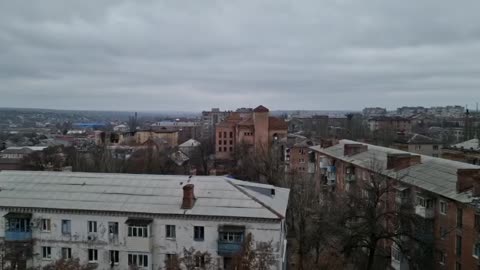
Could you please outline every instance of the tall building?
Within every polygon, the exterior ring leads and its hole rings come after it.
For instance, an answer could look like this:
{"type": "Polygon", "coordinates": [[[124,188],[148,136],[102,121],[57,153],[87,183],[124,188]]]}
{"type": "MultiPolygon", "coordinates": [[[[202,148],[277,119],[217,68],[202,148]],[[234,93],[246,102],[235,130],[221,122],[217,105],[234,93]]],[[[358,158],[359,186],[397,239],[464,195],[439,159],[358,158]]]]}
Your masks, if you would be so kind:
{"type": "Polygon", "coordinates": [[[251,112],[244,113],[234,112],[223,121],[217,125],[215,142],[216,156],[216,160],[230,160],[234,158],[234,154],[237,148],[243,145],[253,149],[257,154],[268,151],[273,142],[278,140],[286,136],[288,128],[287,123],[282,119],[269,116],[269,110],[265,107],[260,105],[251,112]]]}
{"type": "Polygon", "coordinates": [[[209,111],[203,111],[202,113],[201,124],[201,138],[205,140],[208,139],[213,139],[215,136],[215,129],[216,125],[224,120],[230,113],[231,112],[226,111],[222,111],[221,112],[219,108],[213,108],[209,111]]]}
{"type": "MultiPolygon", "coordinates": [[[[243,241],[250,233],[255,241],[272,242],[274,262],[272,269],[285,269],[286,227],[284,222],[290,190],[273,186],[241,181],[218,176],[191,176],[114,174],[57,172],[1,171],[0,176],[0,213],[4,218],[5,222],[0,231],[0,238],[4,245],[2,265],[6,267],[15,264],[17,270],[46,265],[62,258],[77,258],[82,262],[97,265],[99,269],[129,270],[131,266],[151,270],[164,269],[166,262],[184,254],[183,250],[192,248],[200,252],[208,252],[219,269],[231,269],[232,256],[241,250],[243,241]]],[[[200,263],[206,259],[200,256],[195,258],[200,263]]]]}
{"type": "MultiPolygon", "coordinates": [[[[480,206],[479,202],[480,190],[480,166],[405,152],[399,150],[366,144],[348,140],[341,140],[338,144],[327,147],[314,146],[310,148],[316,152],[318,180],[330,192],[357,192],[370,179],[371,175],[379,173],[385,181],[392,181],[395,187],[395,192],[387,194],[391,209],[397,209],[404,205],[412,205],[411,212],[417,219],[414,231],[414,238],[423,242],[434,248],[426,250],[430,254],[421,259],[428,260],[433,260],[434,269],[478,269],[480,254],[480,206]]],[[[384,251],[391,253],[390,264],[392,269],[409,269],[409,257],[402,253],[395,241],[386,241],[383,246],[384,251]]],[[[412,238],[402,238],[397,241],[412,241],[412,238]]],[[[417,246],[413,245],[414,251],[417,246]]]]}

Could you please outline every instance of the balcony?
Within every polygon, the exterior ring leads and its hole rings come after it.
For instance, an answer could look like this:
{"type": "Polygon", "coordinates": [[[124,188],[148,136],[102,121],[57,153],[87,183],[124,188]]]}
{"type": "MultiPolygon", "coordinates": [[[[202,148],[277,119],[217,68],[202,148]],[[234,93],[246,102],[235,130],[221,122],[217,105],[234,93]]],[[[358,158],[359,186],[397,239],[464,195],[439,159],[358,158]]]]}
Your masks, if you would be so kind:
{"type": "Polygon", "coordinates": [[[32,232],[30,231],[25,232],[17,231],[6,231],[5,234],[5,241],[28,241],[32,240],[32,232]]]}
{"type": "Polygon", "coordinates": [[[232,256],[237,253],[241,251],[242,247],[242,242],[229,242],[221,240],[219,240],[218,243],[218,254],[221,256],[232,256]]]}
{"type": "Polygon", "coordinates": [[[435,214],[434,208],[432,207],[428,208],[420,205],[416,205],[415,208],[415,214],[416,214],[424,218],[429,219],[434,218],[435,214]]]}

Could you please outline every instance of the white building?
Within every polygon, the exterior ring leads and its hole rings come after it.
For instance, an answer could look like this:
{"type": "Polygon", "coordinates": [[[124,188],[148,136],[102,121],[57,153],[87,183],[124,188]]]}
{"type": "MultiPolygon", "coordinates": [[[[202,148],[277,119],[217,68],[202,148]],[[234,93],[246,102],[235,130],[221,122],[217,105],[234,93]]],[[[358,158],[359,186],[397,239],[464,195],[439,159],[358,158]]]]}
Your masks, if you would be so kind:
{"type": "Polygon", "coordinates": [[[220,269],[228,269],[233,254],[241,248],[242,239],[251,232],[255,241],[272,241],[276,263],[272,269],[283,269],[285,262],[286,236],[285,219],[289,190],[272,186],[236,180],[218,176],[193,176],[145,175],[55,172],[2,171],[0,175],[0,213],[5,219],[0,224],[0,237],[7,245],[28,246],[29,242],[33,250],[30,256],[15,256],[20,262],[20,267],[45,265],[64,257],[79,258],[82,263],[93,263],[98,265],[98,269],[128,269],[130,264],[136,264],[142,269],[163,269],[166,260],[182,254],[184,248],[194,248],[198,251],[210,253],[220,269]]]}

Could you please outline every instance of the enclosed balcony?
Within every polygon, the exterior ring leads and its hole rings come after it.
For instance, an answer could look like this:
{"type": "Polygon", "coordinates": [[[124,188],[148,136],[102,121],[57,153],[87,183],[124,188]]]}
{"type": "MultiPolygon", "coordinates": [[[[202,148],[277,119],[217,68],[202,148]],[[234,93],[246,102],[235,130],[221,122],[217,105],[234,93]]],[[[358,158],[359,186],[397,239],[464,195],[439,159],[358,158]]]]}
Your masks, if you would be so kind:
{"type": "Polygon", "coordinates": [[[23,213],[9,213],[4,216],[6,220],[5,233],[5,241],[30,241],[32,238],[31,224],[31,219],[32,215],[23,213]]]}
{"type": "Polygon", "coordinates": [[[218,252],[220,256],[230,257],[241,251],[243,245],[245,232],[245,227],[241,226],[231,226],[228,225],[224,226],[220,226],[219,229],[218,252]]]}
{"type": "Polygon", "coordinates": [[[416,200],[415,213],[416,214],[424,218],[429,219],[434,218],[435,214],[435,210],[434,206],[433,199],[420,196],[417,196],[416,200]]]}

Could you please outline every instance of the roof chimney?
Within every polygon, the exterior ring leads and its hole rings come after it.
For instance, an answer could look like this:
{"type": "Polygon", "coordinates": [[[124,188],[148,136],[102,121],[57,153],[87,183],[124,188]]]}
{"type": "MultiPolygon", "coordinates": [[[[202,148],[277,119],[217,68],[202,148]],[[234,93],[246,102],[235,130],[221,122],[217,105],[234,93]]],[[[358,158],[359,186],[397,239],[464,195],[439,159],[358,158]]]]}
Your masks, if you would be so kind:
{"type": "Polygon", "coordinates": [[[456,189],[458,193],[460,193],[473,188],[472,193],[473,196],[480,196],[480,169],[457,169],[457,178],[456,189]]]}
{"type": "Polygon", "coordinates": [[[184,209],[192,209],[194,205],[196,199],[194,195],[194,185],[192,184],[188,184],[183,187],[183,199],[181,208],[184,209]]]}
{"type": "Polygon", "coordinates": [[[388,153],[387,156],[387,169],[392,169],[396,171],[404,169],[414,165],[422,163],[421,162],[421,156],[417,155],[412,155],[408,153],[388,153]]]}
{"type": "Polygon", "coordinates": [[[359,144],[345,144],[344,147],[344,156],[350,156],[358,154],[364,152],[368,150],[368,146],[367,145],[359,144]]]}

